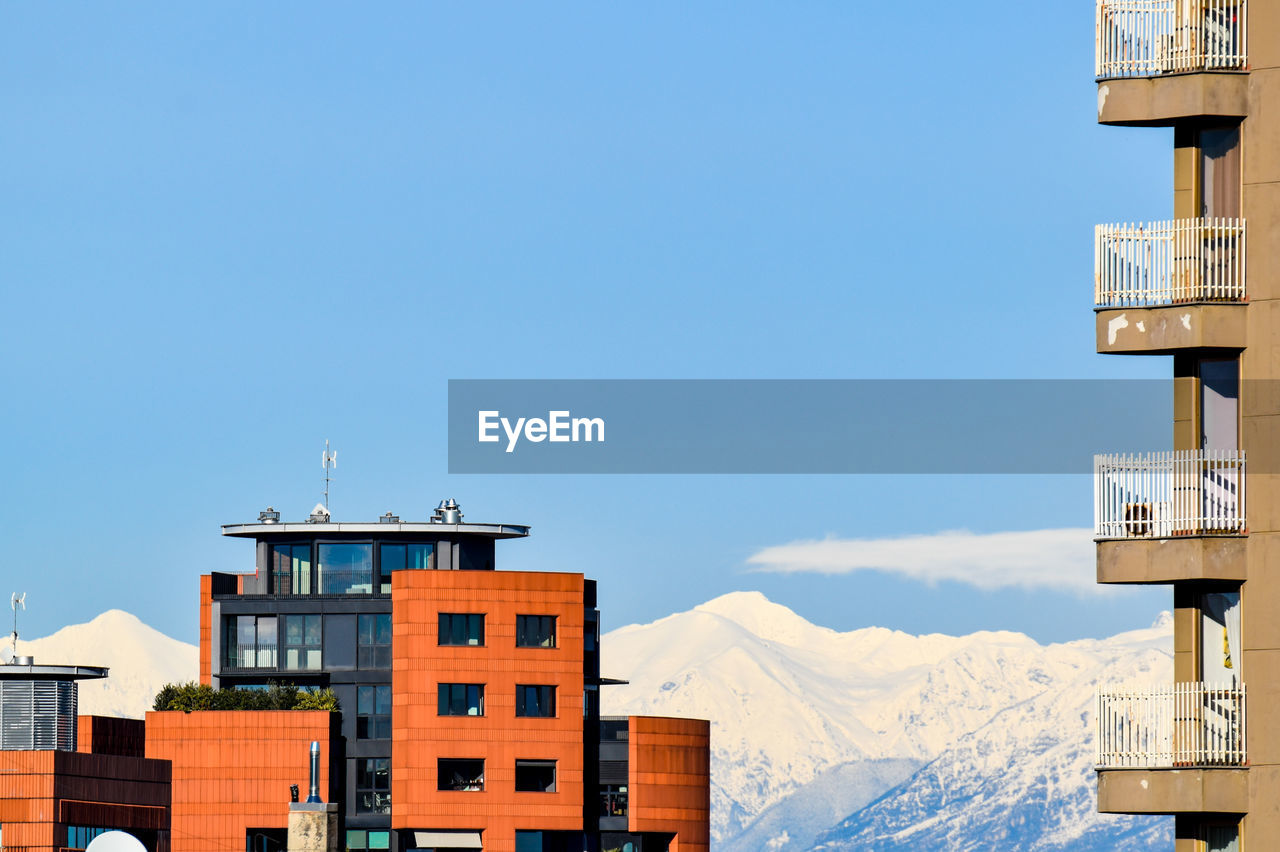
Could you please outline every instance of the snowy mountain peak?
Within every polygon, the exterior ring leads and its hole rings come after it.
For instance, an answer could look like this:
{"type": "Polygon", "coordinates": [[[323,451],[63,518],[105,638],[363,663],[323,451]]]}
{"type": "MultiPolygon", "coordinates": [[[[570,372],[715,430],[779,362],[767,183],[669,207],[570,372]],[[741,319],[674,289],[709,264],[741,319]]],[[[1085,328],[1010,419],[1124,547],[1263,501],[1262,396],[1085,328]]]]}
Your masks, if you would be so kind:
{"type": "Polygon", "coordinates": [[[744,628],[761,639],[788,644],[801,644],[807,641],[817,641],[837,634],[832,629],[816,626],[785,606],[772,601],[759,591],[735,591],[718,597],[696,607],[692,611],[713,614],[725,618],[744,628]]]}
{"type": "Polygon", "coordinates": [[[135,616],[122,610],[109,610],[82,624],[69,625],[46,637],[31,640],[19,639],[18,648],[20,654],[33,656],[38,664],[105,666],[110,670],[108,678],[81,683],[79,690],[79,713],[140,718],[151,707],[155,695],[165,683],[190,681],[198,678],[198,650],[196,646],[173,639],[148,626],[135,616]]]}

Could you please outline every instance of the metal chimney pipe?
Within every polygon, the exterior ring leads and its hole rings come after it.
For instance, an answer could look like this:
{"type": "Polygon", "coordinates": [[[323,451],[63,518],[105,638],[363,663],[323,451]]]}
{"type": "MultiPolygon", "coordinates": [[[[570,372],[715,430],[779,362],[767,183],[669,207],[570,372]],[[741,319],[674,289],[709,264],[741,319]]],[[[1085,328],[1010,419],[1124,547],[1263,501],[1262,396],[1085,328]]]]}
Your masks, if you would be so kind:
{"type": "Polygon", "coordinates": [[[310,789],[306,803],[321,803],[321,799],[319,795],[319,776],[320,746],[318,741],[312,741],[310,748],[310,789]]]}

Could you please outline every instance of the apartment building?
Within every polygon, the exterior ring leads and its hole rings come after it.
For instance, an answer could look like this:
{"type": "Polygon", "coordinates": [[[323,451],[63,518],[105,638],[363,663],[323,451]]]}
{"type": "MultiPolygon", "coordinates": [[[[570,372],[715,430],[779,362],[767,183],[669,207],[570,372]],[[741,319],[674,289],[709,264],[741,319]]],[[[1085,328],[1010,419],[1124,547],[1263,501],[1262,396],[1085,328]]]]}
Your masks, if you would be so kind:
{"type": "Polygon", "coordinates": [[[427,521],[407,522],[390,513],[371,523],[335,522],[321,506],[305,522],[287,523],[269,509],[255,523],[224,526],[223,535],[254,542],[254,571],[201,577],[201,681],[215,687],[261,688],[275,681],[334,690],[341,707],[332,724],[311,711],[278,713],[265,734],[254,713],[149,713],[147,754],[171,760],[174,774],[172,850],[224,848],[270,852],[285,848],[289,804],[287,779],[299,776],[307,739],[322,742],[322,793],[338,806],[340,849],[482,849],[497,852],[705,852],[709,842],[709,722],[651,717],[601,718],[599,692],[611,682],[599,672],[599,623],[595,582],[578,573],[497,571],[497,543],[527,537],[525,526],[465,522],[457,505],[448,500],[427,521]],[[246,741],[237,758],[257,760],[247,773],[221,753],[219,730],[246,741]],[[296,754],[295,768],[271,774],[287,754],[296,754]],[[249,817],[233,802],[264,801],[249,817]]]}
{"type": "Polygon", "coordinates": [[[1101,456],[1094,460],[1098,582],[1170,585],[1175,626],[1173,682],[1156,688],[1105,687],[1098,700],[1098,807],[1103,813],[1174,814],[1177,852],[1280,849],[1280,717],[1269,711],[1280,691],[1280,620],[1273,615],[1280,590],[1280,392],[1280,57],[1280,3],[1275,0],[1097,0],[1098,121],[1105,125],[1173,128],[1172,220],[1097,226],[1095,240],[1096,345],[1099,353],[1173,356],[1172,443],[1146,454],[1101,456]]]}

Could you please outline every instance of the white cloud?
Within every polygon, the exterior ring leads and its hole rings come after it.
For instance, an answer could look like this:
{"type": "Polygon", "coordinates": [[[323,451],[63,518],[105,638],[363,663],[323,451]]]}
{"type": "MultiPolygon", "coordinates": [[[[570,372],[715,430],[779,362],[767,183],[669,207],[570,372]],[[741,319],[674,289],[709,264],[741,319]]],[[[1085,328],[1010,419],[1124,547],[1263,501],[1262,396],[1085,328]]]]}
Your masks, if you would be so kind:
{"type": "Polygon", "coordinates": [[[1079,593],[1098,592],[1093,531],[1085,527],[977,534],[962,530],[896,538],[803,540],[761,549],[747,560],[755,572],[841,574],[859,571],[877,571],[929,583],[954,581],[985,589],[1015,588],[1064,590],[1079,593]]]}

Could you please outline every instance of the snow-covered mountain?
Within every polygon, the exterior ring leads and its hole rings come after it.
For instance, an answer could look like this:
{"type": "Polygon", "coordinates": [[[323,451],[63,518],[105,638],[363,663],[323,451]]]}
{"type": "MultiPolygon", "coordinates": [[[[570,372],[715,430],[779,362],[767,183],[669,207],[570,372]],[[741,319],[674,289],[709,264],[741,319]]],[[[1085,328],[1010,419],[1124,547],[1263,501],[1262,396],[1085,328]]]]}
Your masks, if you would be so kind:
{"type": "Polygon", "coordinates": [[[1075,850],[1142,848],[1155,839],[1173,841],[1169,820],[1103,816],[1094,813],[1090,715],[1097,682],[1153,682],[1171,679],[1172,624],[1164,618],[1151,628],[1106,639],[1042,646],[1020,633],[989,632],[960,637],[907,634],[875,627],[842,633],[814,625],[756,592],[737,592],[650,624],[623,627],[602,639],[603,674],[628,678],[631,684],[604,689],[605,712],[702,716],[712,720],[713,836],[720,851],[802,852],[819,844],[827,850],[940,850],[993,848],[1075,850]]]}
{"type": "Polygon", "coordinates": [[[107,666],[110,670],[107,679],[81,682],[79,689],[79,714],[141,718],[151,708],[156,694],[165,683],[195,681],[199,675],[198,647],[173,639],[146,625],[136,617],[120,610],[108,610],[87,623],[66,626],[47,637],[31,640],[19,639],[18,654],[34,656],[37,664],[107,666]]]}

